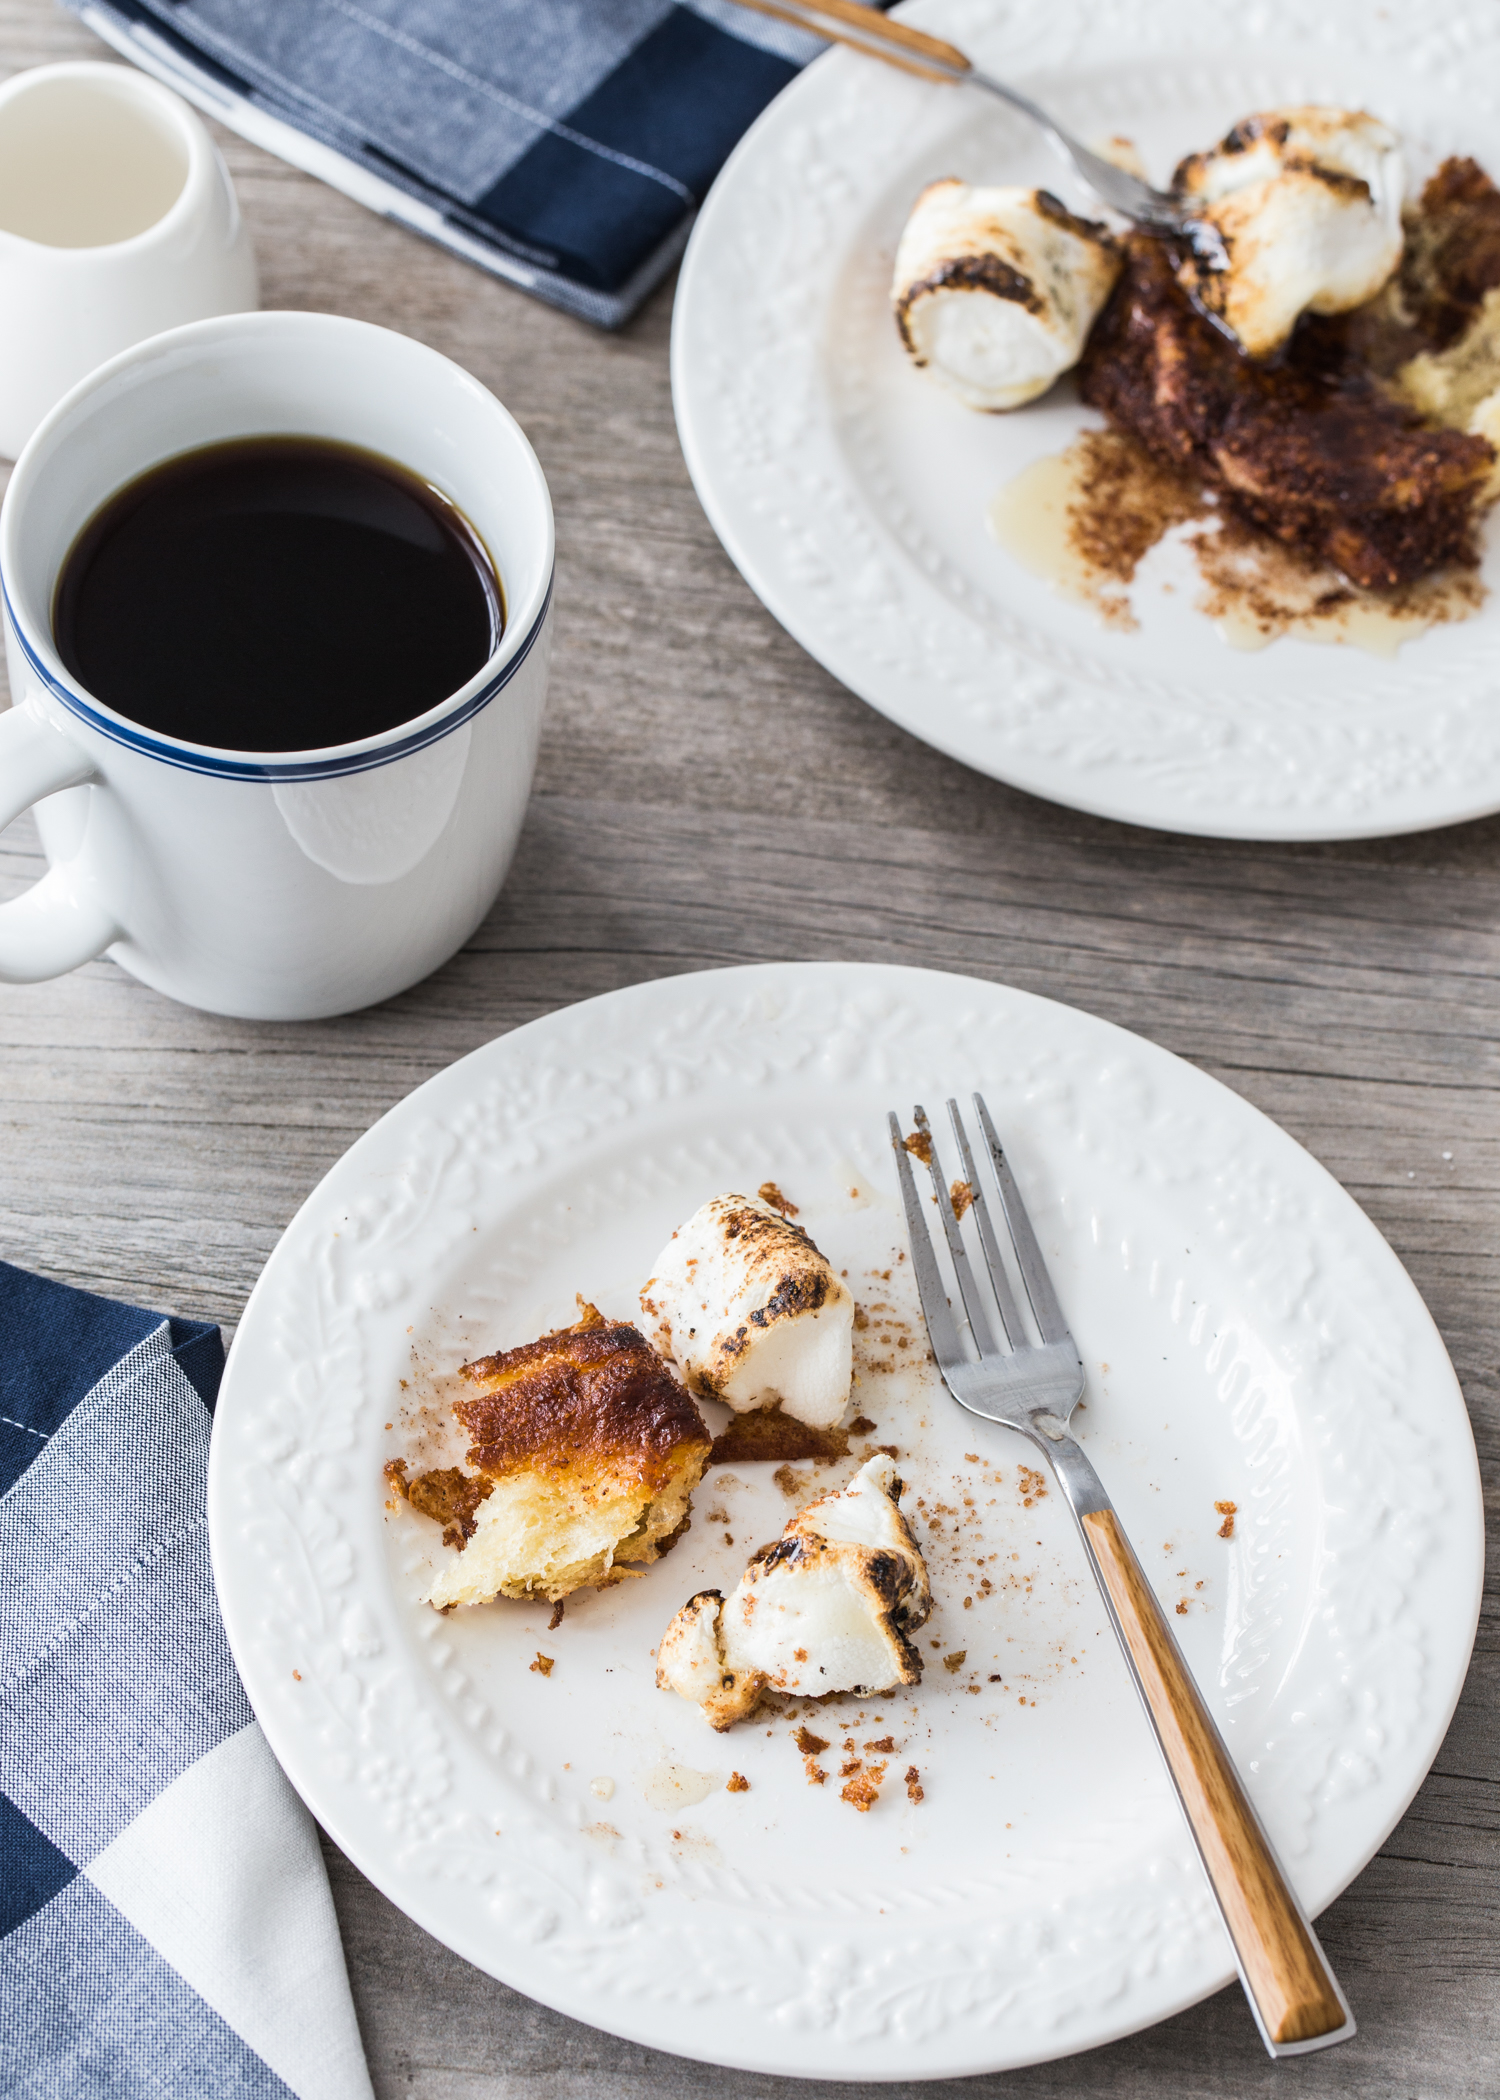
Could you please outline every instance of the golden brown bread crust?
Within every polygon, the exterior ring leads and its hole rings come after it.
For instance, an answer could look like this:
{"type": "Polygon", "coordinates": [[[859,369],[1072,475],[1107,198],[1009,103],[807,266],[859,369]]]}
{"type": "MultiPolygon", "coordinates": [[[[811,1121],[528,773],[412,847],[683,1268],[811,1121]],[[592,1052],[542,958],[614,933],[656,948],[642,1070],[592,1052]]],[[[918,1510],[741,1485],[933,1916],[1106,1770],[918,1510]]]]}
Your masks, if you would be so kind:
{"type": "Polygon", "coordinates": [[[1369,371],[1309,369],[1294,352],[1278,363],[1255,363],[1195,308],[1177,281],[1171,244],[1136,235],[1127,240],[1125,269],[1090,338],[1078,370],[1081,397],[1160,456],[1202,479],[1242,520],[1366,587],[1396,587],[1447,564],[1473,565],[1475,510],[1495,460],[1485,439],[1425,425],[1412,410],[1383,395],[1369,371]]]}
{"type": "Polygon", "coordinates": [[[1424,339],[1422,348],[1447,348],[1465,329],[1490,290],[1500,287],[1500,191],[1475,160],[1453,158],[1445,161],[1424,189],[1399,274],[1402,301],[1424,339]]]}
{"type": "Polygon", "coordinates": [[[706,1456],[712,1441],[696,1405],[633,1325],[608,1323],[590,1306],[578,1324],[519,1347],[463,1366],[462,1377],[480,1389],[475,1397],[455,1402],[454,1415],[472,1440],[467,1461],[493,1480],[519,1468],[559,1471],[581,1466],[654,1488],[665,1484],[685,1446],[699,1445],[706,1456]]]}

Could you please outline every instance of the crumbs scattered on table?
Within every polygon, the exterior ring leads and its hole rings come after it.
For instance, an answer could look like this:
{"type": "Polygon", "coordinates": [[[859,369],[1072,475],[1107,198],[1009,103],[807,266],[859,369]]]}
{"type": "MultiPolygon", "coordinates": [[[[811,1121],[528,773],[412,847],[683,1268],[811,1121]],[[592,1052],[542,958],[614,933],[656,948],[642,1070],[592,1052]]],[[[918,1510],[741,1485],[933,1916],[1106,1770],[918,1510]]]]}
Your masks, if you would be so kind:
{"type": "Polygon", "coordinates": [[[909,1765],[904,1776],[908,1799],[913,1803],[920,1803],[925,1797],[923,1788],[920,1782],[919,1768],[915,1764],[909,1765]]]}
{"type": "Polygon", "coordinates": [[[552,1631],[557,1629],[563,1621],[564,1613],[564,1600],[558,1598],[554,1603],[548,1623],[547,1631],[552,1631]]]}
{"type": "Polygon", "coordinates": [[[555,1665],[555,1658],[544,1655],[541,1651],[537,1651],[535,1659],[528,1667],[531,1672],[537,1673],[549,1678],[555,1665]]]}
{"type": "MultiPolygon", "coordinates": [[[[750,1781],[737,1771],[733,1771],[726,1783],[726,1791],[733,1793],[740,1793],[750,1790],[750,1781]]],[[[770,1200],[762,1189],[763,1199],[770,1200]]]]}
{"type": "Polygon", "coordinates": [[[955,1673],[962,1668],[967,1658],[967,1649],[960,1649],[951,1652],[943,1657],[944,1668],[951,1673],[955,1673]]]}
{"type": "Polygon", "coordinates": [[[1237,1513],[1237,1504],[1231,1500],[1220,1500],[1215,1502],[1215,1510],[1223,1519],[1217,1534],[1222,1539],[1231,1540],[1235,1534],[1235,1517],[1237,1513]]]}
{"type": "Polygon", "coordinates": [[[799,1750],[806,1755],[816,1755],[826,1750],[829,1746],[828,1740],[814,1734],[804,1725],[798,1726],[793,1738],[799,1750]]]}

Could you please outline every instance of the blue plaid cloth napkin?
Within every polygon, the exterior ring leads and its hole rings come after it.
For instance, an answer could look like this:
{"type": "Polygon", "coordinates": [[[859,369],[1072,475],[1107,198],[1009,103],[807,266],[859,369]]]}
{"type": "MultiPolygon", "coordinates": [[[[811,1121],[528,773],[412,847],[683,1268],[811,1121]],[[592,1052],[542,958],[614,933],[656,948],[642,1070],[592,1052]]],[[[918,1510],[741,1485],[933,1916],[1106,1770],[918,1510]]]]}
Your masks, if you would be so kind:
{"type": "Polygon", "coordinates": [[[210,1421],[224,1359],[219,1331],[80,1292],[0,1263],[0,2006],[0,2094],[61,2100],[96,2094],[114,2100],[371,2099],[338,1932],[315,1830],[256,1725],[225,1641],[210,1570],[205,1499],[210,1421]]]}
{"type": "Polygon", "coordinates": [[[624,321],[680,254],[696,209],[739,136],[821,44],[817,39],[725,0],[313,0],[63,0],[117,49],[243,135],[540,297],[608,327],[624,321]]]}

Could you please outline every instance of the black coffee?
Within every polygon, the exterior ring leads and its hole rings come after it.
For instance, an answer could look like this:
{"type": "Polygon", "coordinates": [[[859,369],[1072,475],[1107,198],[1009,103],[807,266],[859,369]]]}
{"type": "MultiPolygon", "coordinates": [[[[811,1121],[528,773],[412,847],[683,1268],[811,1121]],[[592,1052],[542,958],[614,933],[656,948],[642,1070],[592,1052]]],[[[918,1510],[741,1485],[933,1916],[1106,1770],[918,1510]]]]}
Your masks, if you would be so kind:
{"type": "Polygon", "coordinates": [[[363,739],[412,719],[461,688],[493,654],[505,622],[500,582],[476,530],[442,494],[388,459],[343,444],[287,435],[225,442],[170,459],[119,490],[84,528],[62,567],[54,603],[55,642],[64,664],[93,696],[144,727],[200,744],[253,751],[306,750],[363,739]]]}

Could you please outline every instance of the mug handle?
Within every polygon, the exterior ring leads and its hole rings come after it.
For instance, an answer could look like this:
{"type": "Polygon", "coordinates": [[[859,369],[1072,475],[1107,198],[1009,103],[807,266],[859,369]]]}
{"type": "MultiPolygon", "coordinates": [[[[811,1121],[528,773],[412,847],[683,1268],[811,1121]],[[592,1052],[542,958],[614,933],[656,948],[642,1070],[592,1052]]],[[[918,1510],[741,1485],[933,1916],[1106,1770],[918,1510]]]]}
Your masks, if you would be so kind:
{"type": "MultiPolygon", "coordinates": [[[[0,982],[29,983],[59,976],[94,958],[122,936],[122,931],[85,878],[80,855],[59,863],[18,898],[0,906],[0,982]]],[[[44,796],[97,778],[91,758],[22,703],[0,715],[0,829],[44,796]]]]}

